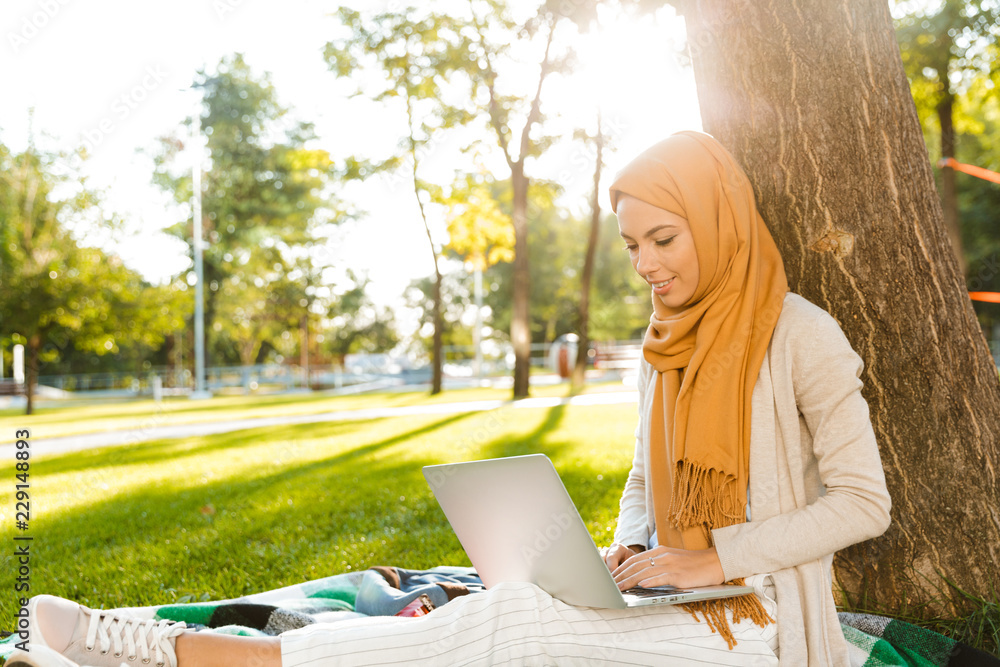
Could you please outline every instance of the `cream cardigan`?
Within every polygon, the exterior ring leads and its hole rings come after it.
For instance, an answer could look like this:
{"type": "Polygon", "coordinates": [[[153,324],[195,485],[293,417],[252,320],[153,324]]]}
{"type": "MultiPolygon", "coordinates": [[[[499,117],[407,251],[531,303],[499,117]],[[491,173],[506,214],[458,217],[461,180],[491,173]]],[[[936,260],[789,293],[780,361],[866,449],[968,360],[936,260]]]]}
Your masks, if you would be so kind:
{"type": "MultiPolygon", "coordinates": [[[[834,551],[882,534],[889,525],[890,501],[860,378],[863,365],[833,317],[795,293],[788,292],[752,395],[749,501],[752,521],[713,530],[714,542],[727,580],[762,573],[772,573],[777,596],[780,661],[782,665],[848,665],[847,649],[832,596],[831,565],[834,551]]],[[[624,544],[647,544],[655,529],[651,491],[644,482],[649,459],[647,447],[655,371],[643,360],[639,375],[640,422],[636,430],[635,456],[622,498],[614,541],[624,544]]]]}

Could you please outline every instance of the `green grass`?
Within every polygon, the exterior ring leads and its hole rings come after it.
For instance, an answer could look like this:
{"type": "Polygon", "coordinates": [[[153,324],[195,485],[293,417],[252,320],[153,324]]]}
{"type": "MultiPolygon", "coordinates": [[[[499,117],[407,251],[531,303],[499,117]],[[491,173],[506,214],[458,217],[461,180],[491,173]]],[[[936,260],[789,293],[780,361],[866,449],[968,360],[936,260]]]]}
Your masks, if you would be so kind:
{"type": "Polygon", "coordinates": [[[935,590],[928,601],[916,606],[908,606],[886,611],[868,601],[842,600],[842,610],[860,613],[867,613],[888,616],[931,630],[996,656],[1000,658],[1000,593],[992,583],[988,584],[989,592],[983,596],[973,594],[962,589],[943,576],[943,583],[936,580],[932,583],[923,575],[907,575],[904,570],[900,575],[910,586],[918,578],[935,590]],[[942,610],[951,609],[950,615],[942,615],[942,610]]]}
{"type": "MultiPolygon", "coordinates": [[[[148,398],[109,403],[44,407],[29,416],[23,414],[23,410],[0,409],[0,443],[13,441],[12,432],[17,429],[30,428],[35,439],[117,430],[126,430],[154,426],[188,424],[285,415],[301,415],[316,414],[330,411],[438,404],[476,400],[508,400],[512,395],[510,389],[461,389],[430,396],[427,392],[379,392],[360,395],[337,396],[329,393],[223,396],[201,401],[193,401],[185,397],[169,398],[158,404],[148,398]]],[[[532,387],[532,396],[566,396],[568,389],[567,384],[532,387]]],[[[628,389],[619,383],[587,384],[582,393],[628,389]]]]}
{"type": "MultiPolygon", "coordinates": [[[[620,494],[631,460],[635,406],[609,406],[562,406],[549,409],[500,409],[492,411],[262,428],[214,436],[160,441],[37,459],[31,465],[32,594],[47,592],[99,607],[163,604],[185,599],[223,599],[382,564],[421,568],[441,564],[469,564],[422,476],[421,465],[544,451],[553,459],[596,540],[610,542],[620,494]]],[[[14,562],[9,547],[0,556],[0,613],[0,628],[12,628],[14,562]]],[[[13,545],[14,498],[12,474],[0,490],[0,541],[13,545]]],[[[389,394],[399,405],[424,399],[389,394]]],[[[377,397],[365,397],[359,405],[381,400],[377,397]]],[[[55,423],[60,413],[43,414],[55,423]]],[[[481,390],[470,398],[490,397],[481,390]]]]}

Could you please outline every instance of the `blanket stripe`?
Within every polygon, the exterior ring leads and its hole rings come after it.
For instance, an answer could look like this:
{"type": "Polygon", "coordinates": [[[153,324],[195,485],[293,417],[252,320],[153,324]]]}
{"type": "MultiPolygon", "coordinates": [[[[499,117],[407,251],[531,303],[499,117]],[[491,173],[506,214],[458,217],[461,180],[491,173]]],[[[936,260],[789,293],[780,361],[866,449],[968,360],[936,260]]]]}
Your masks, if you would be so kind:
{"type": "Polygon", "coordinates": [[[838,615],[845,635],[851,647],[851,667],[879,667],[900,665],[918,667],[1000,667],[1000,659],[940,634],[912,624],[883,616],[842,612],[838,615]]]}

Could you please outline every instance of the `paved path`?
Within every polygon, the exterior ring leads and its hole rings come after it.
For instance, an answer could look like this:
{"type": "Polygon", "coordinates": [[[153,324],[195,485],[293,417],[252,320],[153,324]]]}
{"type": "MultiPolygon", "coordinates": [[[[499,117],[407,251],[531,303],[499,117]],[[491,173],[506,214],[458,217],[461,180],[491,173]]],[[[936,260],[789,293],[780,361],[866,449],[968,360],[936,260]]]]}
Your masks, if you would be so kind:
{"type": "MultiPolygon", "coordinates": [[[[637,391],[618,391],[601,393],[585,394],[568,398],[552,397],[529,398],[516,401],[502,400],[472,401],[413,406],[334,411],[315,414],[266,417],[226,421],[173,425],[151,425],[129,429],[52,438],[31,438],[32,457],[54,455],[100,447],[128,445],[153,440],[195,437],[272,426],[385,418],[413,415],[452,414],[491,410],[503,407],[518,409],[554,407],[560,405],[599,405],[633,403],[637,402],[637,391]]],[[[13,444],[0,445],[0,461],[13,460],[15,449],[13,444]]],[[[163,416],[164,421],[169,421],[169,416],[163,416]]]]}

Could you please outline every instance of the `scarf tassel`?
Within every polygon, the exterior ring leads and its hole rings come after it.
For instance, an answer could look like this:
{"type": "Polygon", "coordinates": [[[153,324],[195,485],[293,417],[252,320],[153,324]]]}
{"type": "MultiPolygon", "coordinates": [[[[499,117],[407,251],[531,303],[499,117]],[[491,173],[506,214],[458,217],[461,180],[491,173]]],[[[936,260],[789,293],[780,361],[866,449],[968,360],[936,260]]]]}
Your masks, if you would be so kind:
{"type": "MultiPolygon", "coordinates": [[[[726,608],[730,609],[732,613],[732,622],[737,624],[746,619],[750,619],[753,623],[762,628],[774,621],[764,608],[756,594],[713,600],[700,601],[681,605],[699,623],[703,618],[713,632],[718,632],[726,642],[730,650],[737,644],[729,624],[726,614],[726,608]]],[[[735,585],[744,585],[744,578],[740,578],[727,582],[735,585]]]]}
{"type": "Polygon", "coordinates": [[[668,513],[670,523],[681,529],[702,526],[709,528],[720,527],[745,522],[745,487],[741,490],[735,476],[684,459],[677,464],[674,479],[674,488],[668,513]]]}
{"type": "MultiPolygon", "coordinates": [[[[670,521],[680,529],[702,527],[707,539],[711,545],[711,528],[736,524],[745,522],[745,487],[741,489],[736,477],[695,463],[686,459],[678,463],[674,480],[674,491],[669,512],[670,521]]],[[[736,644],[726,613],[727,607],[732,613],[732,622],[737,624],[746,618],[762,628],[775,621],[769,616],[756,594],[749,595],[688,603],[681,605],[698,621],[705,620],[711,630],[720,634],[731,650],[736,644]]],[[[744,585],[744,578],[738,578],[726,583],[734,585],[744,585]]]]}

